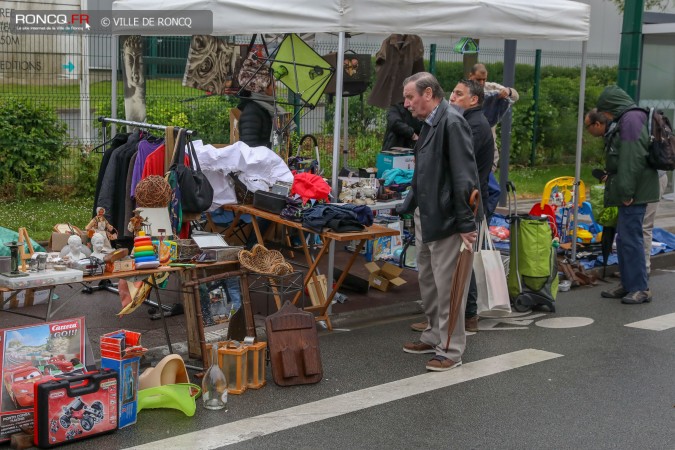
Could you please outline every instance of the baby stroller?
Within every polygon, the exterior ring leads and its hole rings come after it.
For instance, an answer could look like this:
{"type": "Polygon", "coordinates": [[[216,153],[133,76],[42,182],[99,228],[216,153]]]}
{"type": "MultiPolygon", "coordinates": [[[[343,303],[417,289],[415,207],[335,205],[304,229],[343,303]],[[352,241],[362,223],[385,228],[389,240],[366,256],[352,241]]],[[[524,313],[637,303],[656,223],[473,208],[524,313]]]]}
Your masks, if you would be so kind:
{"type": "Polygon", "coordinates": [[[554,303],[558,288],[558,281],[556,252],[552,245],[552,234],[548,219],[544,217],[538,217],[526,215],[521,216],[517,214],[516,192],[513,183],[509,181],[507,185],[507,195],[509,200],[510,242],[510,251],[509,270],[507,281],[511,301],[515,310],[519,312],[526,312],[535,307],[546,306],[551,312],[555,312],[554,303]],[[511,196],[513,197],[514,209],[511,211],[511,196]]]}

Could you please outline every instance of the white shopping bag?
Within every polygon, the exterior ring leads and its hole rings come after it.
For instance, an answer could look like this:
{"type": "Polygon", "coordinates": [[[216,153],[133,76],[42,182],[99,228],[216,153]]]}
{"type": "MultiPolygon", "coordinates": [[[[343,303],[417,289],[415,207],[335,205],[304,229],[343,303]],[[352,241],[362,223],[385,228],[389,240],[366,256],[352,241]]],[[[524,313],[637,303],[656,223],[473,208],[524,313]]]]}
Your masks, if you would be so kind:
{"type": "Polygon", "coordinates": [[[477,312],[479,316],[489,318],[503,317],[511,313],[510,300],[504,266],[499,251],[494,248],[485,218],[480,229],[478,250],[473,261],[473,266],[477,287],[477,312]]]}

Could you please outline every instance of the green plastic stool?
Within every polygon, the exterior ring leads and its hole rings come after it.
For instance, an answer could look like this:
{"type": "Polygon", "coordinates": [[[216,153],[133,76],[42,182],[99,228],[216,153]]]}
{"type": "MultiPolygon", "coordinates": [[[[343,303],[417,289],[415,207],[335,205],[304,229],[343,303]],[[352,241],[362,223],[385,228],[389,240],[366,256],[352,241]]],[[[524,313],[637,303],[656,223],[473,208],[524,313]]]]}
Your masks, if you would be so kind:
{"type": "Polygon", "coordinates": [[[195,414],[196,408],[196,399],[201,395],[201,388],[197,385],[190,383],[181,383],[177,384],[170,384],[144,389],[138,391],[138,412],[144,409],[166,408],[177,409],[183,412],[186,416],[191,417],[195,414]]]}

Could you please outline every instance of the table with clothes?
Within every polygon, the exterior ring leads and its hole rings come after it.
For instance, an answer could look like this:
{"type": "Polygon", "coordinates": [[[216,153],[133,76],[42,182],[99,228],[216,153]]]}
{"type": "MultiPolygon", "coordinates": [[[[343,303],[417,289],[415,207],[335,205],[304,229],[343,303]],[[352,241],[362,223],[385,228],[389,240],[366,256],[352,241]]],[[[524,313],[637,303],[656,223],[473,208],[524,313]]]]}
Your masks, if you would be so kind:
{"type": "MultiPolygon", "coordinates": [[[[313,207],[311,212],[303,215],[302,221],[290,220],[279,215],[261,210],[249,205],[224,205],[223,208],[234,212],[235,218],[245,214],[249,215],[257,241],[261,243],[265,242],[258,220],[262,219],[295,230],[299,233],[302,249],[309,267],[304,277],[303,284],[305,288],[311,281],[317,287],[318,266],[330,246],[331,242],[339,242],[358,241],[359,243],[344,267],[341,275],[325,298],[321,289],[317,289],[320,300],[318,305],[306,306],[305,310],[316,313],[316,321],[324,320],[329,329],[333,329],[327,313],[333,299],[347,276],[357,257],[368,240],[397,235],[400,232],[377,224],[372,224],[372,211],[366,207],[360,208],[349,205],[326,204],[313,207]],[[321,246],[317,255],[313,257],[306,239],[311,234],[317,235],[321,241],[321,246]],[[361,217],[361,220],[368,220],[369,226],[364,226],[357,217],[359,213],[368,217],[361,217]]],[[[292,302],[296,304],[302,293],[298,292],[292,302]]]]}

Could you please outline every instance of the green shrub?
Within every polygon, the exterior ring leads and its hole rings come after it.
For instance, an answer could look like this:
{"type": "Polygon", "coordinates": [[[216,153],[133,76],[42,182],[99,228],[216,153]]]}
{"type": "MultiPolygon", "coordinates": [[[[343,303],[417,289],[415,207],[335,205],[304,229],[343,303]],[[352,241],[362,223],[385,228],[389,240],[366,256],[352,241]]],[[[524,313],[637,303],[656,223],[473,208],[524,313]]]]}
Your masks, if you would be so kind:
{"type": "MultiPolygon", "coordinates": [[[[151,124],[189,128],[198,132],[197,137],[207,143],[214,143],[225,144],[229,143],[229,110],[237,105],[238,99],[226,96],[212,96],[188,100],[181,100],[174,97],[160,96],[148,96],[146,99],[147,123],[151,124]]],[[[111,117],[110,99],[96,105],[96,116],[111,117]]],[[[124,104],[123,97],[118,97],[118,116],[124,116],[124,104]]],[[[121,132],[126,129],[117,127],[121,132]]]]}
{"type": "Polygon", "coordinates": [[[74,195],[81,198],[93,198],[95,194],[95,190],[98,177],[99,168],[102,160],[102,153],[89,152],[81,148],[79,154],[77,161],[75,176],[75,190],[74,195]]]}
{"type": "Polygon", "coordinates": [[[66,156],[67,152],[68,133],[66,124],[57,118],[55,111],[46,105],[12,97],[0,98],[0,144],[3,150],[0,154],[0,181],[3,194],[20,198],[31,196],[42,193],[50,170],[54,170],[56,162],[66,156]]]}

